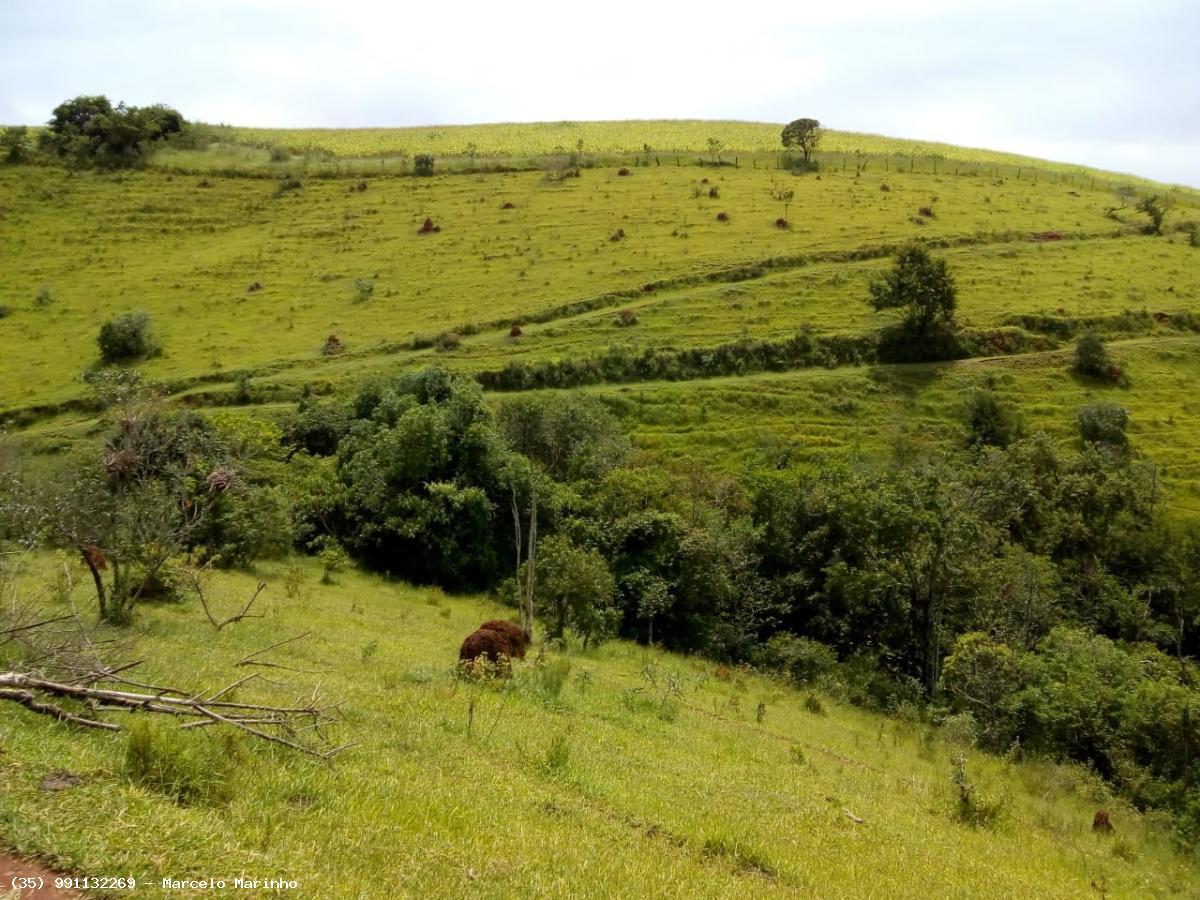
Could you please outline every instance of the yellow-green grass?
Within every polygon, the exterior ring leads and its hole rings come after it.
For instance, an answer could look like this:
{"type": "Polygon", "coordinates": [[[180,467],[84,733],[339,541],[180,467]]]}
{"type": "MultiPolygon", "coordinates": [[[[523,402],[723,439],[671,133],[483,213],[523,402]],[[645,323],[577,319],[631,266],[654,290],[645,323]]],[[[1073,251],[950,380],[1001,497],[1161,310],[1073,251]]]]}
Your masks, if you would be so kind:
{"type": "MultiPolygon", "coordinates": [[[[144,660],[139,680],[213,690],[242,673],[231,666],[241,657],[285,637],[312,631],[278,659],[310,674],[281,672],[238,691],[240,699],[288,700],[315,687],[345,705],[335,739],[358,742],[330,765],[243,741],[227,804],[183,806],[123,775],[123,736],[76,730],[12,707],[0,710],[0,844],[81,875],[146,878],[137,896],[164,896],[159,879],[209,876],[295,879],[299,896],[352,897],[664,896],[1013,897],[1157,897],[1194,895],[1200,870],[1168,847],[1163,820],[1137,814],[1109,796],[1093,775],[1043,762],[1009,762],[967,750],[967,772],[985,796],[1003,799],[1003,812],[994,827],[973,828],[956,820],[950,758],[959,749],[908,719],[879,717],[824,699],[825,715],[805,709],[806,693],[740,670],[722,678],[712,664],[618,642],[584,652],[536,648],[509,684],[476,688],[451,677],[459,641],[484,618],[505,612],[480,599],[454,598],[350,573],[336,586],[319,586],[316,566],[303,565],[304,596],[290,599],[281,583],[282,565],[267,568],[264,617],[213,631],[193,604],[143,606],[128,638],[130,656],[144,660]],[[538,657],[548,669],[569,660],[570,672],[558,697],[541,688],[538,657]],[[44,776],[65,771],[83,776],[82,785],[52,794],[37,789],[44,776]],[[1093,834],[1092,813],[1102,806],[1112,811],[1116,835],[1093,834]]],[[[256,582],[250,575],[220,575],[208,591],[217,608],[235,607],[256,582]]]]}
{"type": "MultiPolygon", "coordinates": [[[[581,149],[584,154],[646,155],[646,146],[654,154],[692,153],[711,156],[709,139],[719,141],[724,159],[735,153],[760,154],[781,152],[781,123],[716,120],[617,120],[584,122],[506,123],[378,128],[267,128],[235,127],[220,130],[235,142],[264,147],[276,147],[297,153],[317,151],[342,159],[428,154],[438,157],[520,157],[559,154],[581,149]]],[[[825,129],[819,147],[826,159],[846,154],[852,167],[855,157],[906,157],[929,169],[933,159],[986,166],[1035,167],[1052,172],[1112,176],[1100,170],[1064,162],[1053,162],[1013,153],[865,133],[825,129]]],[[[903,163],[888,163],[891,169],[903,163]]]]}
{"type": "MultiPolygon", "coordinates": [[[[634,298],[619,304],[637,315],[637,326],[616,329],[613,307],[541,324],[526,324],[519,339],[513,341],[504,328],[465,338],[456,353],[424,353],[416,358],[470,370],[502,368],[507,362],[595,354],[616,343],[641,348],[665,346],[713,346],[742,338],[777,339],[789,337],[804,325],[820,333],[865,333],[895,320],[895,316],[874,313],[867,303],[869,282],[880,277],[893,262],[888,258],[852,263],[824,263],[781,272],[745,282],[708,284],[634,298]]],[[[1120,315],[1127,310],[1172,314],[1200,311],[1200,253],[1185,242],[1135,237],[1117,239],[1024,244],[979,245],[942,250],[958,286],[959,321],[967,327],[992,327],[1005,324],[1011,316],[1024,314],[1088,320],[1120,315]]]]}
{"type": "Polygon", "coordinates": [[[774,465],[785,455],[794,462],[842,458],[887,461],[897,455],[928,455],[964,445],[965,402],[972,389],[988,387],[1014,406],[1029,430],[1045,430],[1065,444],[1076,441],[1076,410],[1089,402],[1114,402],[1129,410],[1132,446],[1155,463],[1172,507],[1191,516],[1200,511],[1200,396],[1200,337],[1180,336],[1114,342],[1109,349],[1130,376],[1132,387],[1122,389],[1079,378],[1070,372],[1070,350],[935,364],[857,367],[693,381],[588,388],[607,399],[625,416],[637,447],[665,458],[699,460],[738,472],[742,466],[774,465]]]}
{"type": "MultiPolygon", "coordinates": [[[[76,174],[26,166],[0,169],[0,257],[5,263],[0,300],[12,313],[1,320],[0,410],[57,402],[84,393],[77,375],[96,358],[95,335],[105,318],[140,308],[152,314],[165,354],[141,366],[150,378],[173,379],[297,364],[317,370],[324,337],[335,332],[354,355],[470,323],[506,320],[611,291],[636,289],[645,283],[698,275],[773,257],[877,248],[916,236],[932,239],[990,241],[1052,230],[1089,235],[1109,235],[1118,225],[1103,215],[1112,198],[1104,191],[1010,178],[909,174],[882,177],[837,173],[798,178],[766,169],[653,168],[620,178],[614,169],[585,170],[581,178],[550,184],[538,173],[376,179],[361,193],[345,180],[307,180],[302,188],[275,197],[275,184],[264,179],[171,176],[160,173],[76,174]],[[780,187],[794,191],[787,230],[772,225],[785,209],[771,194],[780,187]],[[355,278],[374,284],[372,299],[356,303],[355,278]],[[416,234],[427,215],[441,227],[440,234],[416,234]],[[39,308],[35,298],[42,285],[50,291],[50,305],[39,308]],[[931,220],[915,214],[930,204],[936,213],[931,220]],[[621,228],[625,239],[609,240],[621,228]]],[[[1190,213],[1182,204],[1168,221],[1169,226],[1190,213]]],[[[731,318],[730,338],[743,328],[731,318]]]]}

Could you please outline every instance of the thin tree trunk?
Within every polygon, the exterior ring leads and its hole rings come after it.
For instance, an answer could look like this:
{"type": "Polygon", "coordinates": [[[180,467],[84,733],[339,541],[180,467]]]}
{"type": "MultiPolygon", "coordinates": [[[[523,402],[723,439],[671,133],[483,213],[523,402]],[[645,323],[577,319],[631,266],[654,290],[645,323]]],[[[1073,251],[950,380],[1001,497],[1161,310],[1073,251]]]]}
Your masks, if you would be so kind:
{"type": "Polygon", "coordinates": [[[93,578],[97,594],[100,617],[105,619],[107,615],[107,597],[104,582],[97,565],[87,547],[81,548],[81,554],[85,563],[89,569],[93,578]]]}
{"type": "Polygon", "coordinates": [[[537,530],[537,507],[536,480],[531,478],[530,501],[530,520],[528,538],[528,547],[526,555],[527,570],[526,587],[522,617],[522,627],[531,638],[533,633],[534,600],[537,530]]]}

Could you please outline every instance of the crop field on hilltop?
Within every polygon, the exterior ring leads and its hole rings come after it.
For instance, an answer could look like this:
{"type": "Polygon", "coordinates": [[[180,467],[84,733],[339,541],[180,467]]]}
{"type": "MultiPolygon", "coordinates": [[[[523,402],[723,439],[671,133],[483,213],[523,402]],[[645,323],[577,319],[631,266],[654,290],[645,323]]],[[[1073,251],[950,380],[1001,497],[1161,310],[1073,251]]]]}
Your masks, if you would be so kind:
{"type": "MultiPolygon", "coordinates": [[[[1162,239],[1106,240],[1122,228],[1103,212],[1115,202],[1107,191],[1029,179],[895,173],[887,176],[834,172],[799,178],[772,169],[663,166],[619,176],[615,169],[585,169],[580,178],[551,181],[536,173],[281,182],[136,173],[111,176],[9,166],[0,173],[1,250],[6,262],[0,335],[23,351],[0,359],[2,411],[62,401],[84,393],[77,374],[95,360],[95,335],[104,319],[133,309],[150,313],[165,351],[141,367],[154,379],[189,379],[299,365],[309,377],[320,372],[322,342],[335,332],[351,358],[403,348],[415,338],[486,325],[492,334],[478,339],[488,353],[552,349],[579,330],[603,341],[602,319],[550,323],[518,348],[498,344],[510,322],[548,316],[565,304],[653,284],[645,331],[656,341],[707,344],[750,334],[778,334],[808,321],[821,331],[858,326],[868,318],[859,302],[845,303],[874,265],[787,270],[832,254],[880,256],[909,238],[982,246],[961,249],[968,314],[987,322],[1010,304],[1020,310],[1178,307],[1195,294],[1195,255],[1162,239]],[[765,261],[775,266],[768,278],[660,297],[657,292],[765,261]],[[1040,249],[1028,245],[1029,238],[1049,231],[1089,240],[1040,249]],[[440,231],[417,234],[427,217],[440,231]],[[1082,282],[1073,300],[1069,282],[1076,275],[1082,282]],[[790,228],[774,226],[786,214],[790,228]]],[[[1168,228],[1195,212],[1181,201],[1168,219],[1168,228]]]]}
{"type": "MultiPolygon", "coordinates": [[[[344,160],[376,157],[409,156],[424,153],[443,158],[518,158],[560,154],[578,149],[587,154],[650,157],[659,154],[710,154],[710,139],[719,142],[723,154],[776,154],[780,149],[781,123],[710,120],[620,120],[583,122],[509,123],[381,128],[262,128],[218,126],[214,135],[232,144],[260,148],[274,147],[297,154],[318,153],[344,160]]],[[[970,166],[1035,167],[1047,172],[1083,174],[1112,178],[1112,173],[1063,162],[1047,161],[1013,153],[856,132],[825,129],[819,151],[827,161],[847,154],[851,165],[870,157],[870,168],[904,168],[913,165],[922,171],[932,171],[936,160],[970,166]]],[[[242,162],[266,163],[270,156],[265,151],[256,157],[242,157],[242,162]]],[[[178,159],[204,165],[203,155],[188,153],[178,159]]],[[[161,161],[171,164],[171,154],[161,161]]]]}
{"type": "MultiPolygon", "coordinates": [[[[297,879],[301,896],[419,897],[588,896],[730,897],[823,896],[951,897],[986,890],[990,898],[1094,898],[1099,884],[1108,898],[1186,896],[1198,877],[1194,865],[1170,850],[1160,820],[1131,810],[1085,770],[1040,762],[1012,762],[961,747],[953,736],[902,716],[885,718],[745,672],[617,641],[586,653],[535,648],[510,681],[483,685],[455,680],[451,670],[456,643],[482,619],[506,612],[476,598],[454,598],[353,573],[318,587],[319,566],[265,567],[264,617],[214,632],[190,603],[146,606],[134,631],[121,634],[144,680],[213,689],[228,682],[235,661],[282,638],[312,632],[286,651],[287,670],[242,686],[236,696],[250,702],[288,701],[317,687],[325,698],[346,703],[334,738],[355,743],[331,766],[203,729],[186,737],[190,752],[171,787],[127,777],[126,735],[76,731],[19,709],[0,719],[6,762],[0,769],[0,822],[15,851],[79,873],[119,873],[143,880],[137,896],[166,896],[160,878],[205,875],[297,879]],[[985,797],[1003,798],[1001,818],[986,829],[956,819],[950,756],[964,752],[968,774],[985,797]],[[48,795],[37,787],[45,777],[65,770],[81,779],[75,788],[48,795]],[[1111,809],[1117,835],[1096,835],[1089,826],[1098,804],[1111,809]],[[184,803],[170,793],[192,789],[184,803]]],[[[215,607],[239,606],[256,581],[246,574],[216,576],[208,591],[215,607]]],[[[165,729],[153,734],[157,754],[184,746],[165,729]]]]}

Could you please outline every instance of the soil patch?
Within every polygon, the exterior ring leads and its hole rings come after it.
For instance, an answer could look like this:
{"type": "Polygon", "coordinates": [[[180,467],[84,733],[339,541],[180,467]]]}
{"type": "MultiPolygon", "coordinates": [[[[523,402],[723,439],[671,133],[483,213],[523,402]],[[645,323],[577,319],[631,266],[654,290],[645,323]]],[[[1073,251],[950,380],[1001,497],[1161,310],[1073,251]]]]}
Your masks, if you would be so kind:
{"type": "Polygon", "coordinates": [[[77,900],[83,896],[70,890],[65,891],[54,887],[54,878],[62,874],[54,872],[35,862],[26,861],[6,853],[0,852],[0,894],[7,896],[13,888],[15,879],[24,878],[41,878],[42,888],[22,889],[15,895],[23,900],[77,900]]]}

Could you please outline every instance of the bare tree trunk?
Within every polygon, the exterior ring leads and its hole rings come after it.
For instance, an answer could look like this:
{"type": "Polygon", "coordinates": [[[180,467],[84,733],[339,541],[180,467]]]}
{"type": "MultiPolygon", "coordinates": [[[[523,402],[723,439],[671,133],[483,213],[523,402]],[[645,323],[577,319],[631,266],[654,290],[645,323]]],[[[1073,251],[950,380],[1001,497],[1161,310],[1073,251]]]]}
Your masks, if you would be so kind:
{"type": "Polygon", "coordinates": [[[98,601],[100,618],[107,618],[107,597],[104,582],[97,563],[92,554],[92,548],[88,546],[83,546],[80,551],[83,559],[90,571],[94,582],[98,601]]]}
{"type": "Polygon", "coordinates": [[[537,507],[536,480],[531,478],[530,499],[530,515],[528,539],[528,547],[526,556],[527,570],[525,593],[522,612],[522,627],[531,638],[533,633],[533,606],[535,582],[536,549],[537,533],[537,507]]]}

